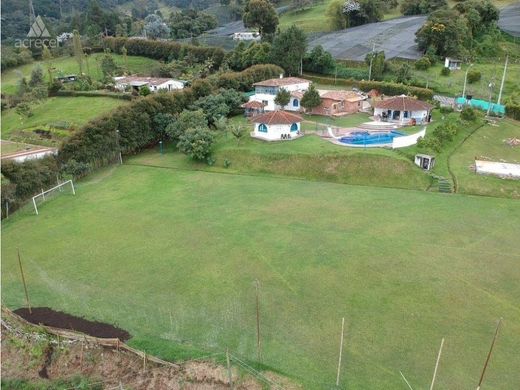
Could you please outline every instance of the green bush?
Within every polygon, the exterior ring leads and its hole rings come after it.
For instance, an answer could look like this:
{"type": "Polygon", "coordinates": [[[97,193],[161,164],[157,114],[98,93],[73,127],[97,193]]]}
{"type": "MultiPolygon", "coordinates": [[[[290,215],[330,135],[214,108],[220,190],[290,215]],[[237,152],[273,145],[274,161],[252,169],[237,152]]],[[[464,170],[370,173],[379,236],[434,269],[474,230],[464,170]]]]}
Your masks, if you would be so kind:
{"type": "Polygon", "coordinates": [[[467,106],[463,108],[460,115],[463,120],[471,122],[475,121],[477,119],[477,115],[476,111],[472,108],[468,106],[467,106]]]}
{"type": "Polygon", "coordinates": [[[414,65],[417,70],[426,70],[431,66],[431,62],[429,58],[430,57],[423,56],[423,57],[416,61],[414,65]]]}
{"type": "Polygon", "coordinates": [[[211,154],[211,148],[214,141],[214,137],[211,131],[203,127],[189,129],[181,136],[177,145],[180,151],[195,160],[210,162],[209,158],[211,154]]]}
{"type": "Polygon", "coordinates": [[[441,70],[440,74],[443,76],[449,76],[451,72],[449,68],[447,67],[443,67],[441,70]]]}
{"type": "Polygon", "coordinates": [[[440,112],[443,114],[448,114],[453,112],[455,110],[451,107],[443,106],[440,107],[440,112]]]}
{"type": "Polygon", "coordinates": [[[469,71],[468,70],[467,79],[468,83],[474,83],[481,80],[481,72],[473,69],[469,71]]]}

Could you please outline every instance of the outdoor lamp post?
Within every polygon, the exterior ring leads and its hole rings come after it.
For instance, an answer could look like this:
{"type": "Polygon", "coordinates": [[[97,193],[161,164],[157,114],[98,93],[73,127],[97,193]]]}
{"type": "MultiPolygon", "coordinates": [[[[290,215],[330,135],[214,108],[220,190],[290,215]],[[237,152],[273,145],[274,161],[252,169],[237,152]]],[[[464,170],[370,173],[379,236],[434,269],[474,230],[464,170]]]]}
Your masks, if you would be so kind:
{"type": "Polygon", "coordinates": [[[466,98],[466,89],[468,73],[470,69],[473,65],[474,64],[470,64],[468,67],[468,68],[465,73],[464,83],[462,96],[465,100],[466,98]]]}

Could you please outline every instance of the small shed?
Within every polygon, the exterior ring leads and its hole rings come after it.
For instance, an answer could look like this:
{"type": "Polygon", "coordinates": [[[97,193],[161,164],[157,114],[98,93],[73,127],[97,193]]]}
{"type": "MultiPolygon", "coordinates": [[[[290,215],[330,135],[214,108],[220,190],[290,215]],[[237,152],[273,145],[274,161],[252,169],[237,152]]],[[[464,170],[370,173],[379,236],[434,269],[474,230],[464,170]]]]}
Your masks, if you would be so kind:
{"type": "Polygon", "coordinates": [[[463,61],[458,59],[447,57],[445,59],[445,67],[451,70],[460,70],[461,68],[462,62],[463,61]]]}
{"type": "Polygon", "coordinates": [[[425,170],[432,170],[435,164],[435,157],[433,156],[428,155],[424,154],[416,154],[415,157],[415,164],[425,170]]]}
{"type": "Polygon", "coordinates": [[[284,111],[278,110],[258,115],[253,117],[252,121],[254,124],[254,130],[251,135],[256,138],[270,141],[281,140],[290,140],[303,135],[301,131],[301,123],[302,119],[300,115],[284,111]]]}

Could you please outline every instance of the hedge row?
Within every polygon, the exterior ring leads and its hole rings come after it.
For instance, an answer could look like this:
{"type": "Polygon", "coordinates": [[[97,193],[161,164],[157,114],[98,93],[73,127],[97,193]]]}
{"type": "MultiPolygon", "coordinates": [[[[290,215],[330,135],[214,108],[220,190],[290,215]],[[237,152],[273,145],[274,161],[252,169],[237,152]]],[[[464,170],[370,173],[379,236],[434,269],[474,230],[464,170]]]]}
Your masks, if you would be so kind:
{"type": "Polygon", "coordinates": [[[416,87],[398,83],[393,83],[381,81],[362,81],[351,79],[336,79],[325,77],[305,74],[304,77],[314,82],[321,84],[333,84],[350,87],[356,87],[363,91],[367,92],[373,89],[375,89],[386,95],[390,95],[390,96],[403,94],[408,95],[417,96],[417,98],[424,100],[431,100],[433,97],[433,90],[425,88],[416,87]]]}
{"type": "Polygon", "coordinates": [[[197,46],[171,41],[166,41],[116,37],[108,37],[104,40],[106,47],[110,48],[113,52],[121,54],[122,47],[125,47],[128,55],[141,56],[166,61],[179,60],[187,58],[196,63],[203,63],[208,59],[212,61],[215,69],[220,67],[224,59],[225,53],[223,49],[218,47],[207,47],[197,46]]]}
{"type": "Polygon", "coordinates": [[[520,120],[520,104],[508,103],[507,103],[505,107],[506,109],[506,115],[516,120],[520,120]]]}
{"type": "Polygon", "coordinates": [[[60,90],[52,93],[53,96],[72,97],[77,97],[81,96],[86,97],[108,97],[120,99],[125,100],[131,100],[135,97],[129,94],[113,92],[101,91],[84,91],[64,90],[60,90]]]}

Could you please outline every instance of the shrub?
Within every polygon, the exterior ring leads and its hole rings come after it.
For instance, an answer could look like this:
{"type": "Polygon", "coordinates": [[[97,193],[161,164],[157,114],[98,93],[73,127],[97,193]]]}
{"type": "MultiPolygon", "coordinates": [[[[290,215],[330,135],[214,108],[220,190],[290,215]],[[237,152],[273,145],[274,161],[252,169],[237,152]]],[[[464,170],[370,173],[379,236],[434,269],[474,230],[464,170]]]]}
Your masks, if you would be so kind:
{"type": "Polygon", "coordinates": [[[461,119],[471,122],[475,121],[477,119],[477,115],[474,109],[468,106],[467,106],[463,108],[460,115],[461,119]]]}
{"type": "Polygon", "coordinates": [[[192,111],[187,110],[183,110],[178,117],[176,121],[171,122],[165,129],[165,131],[171,139],[175,140],[179,140],[182,135],[190,128],[196,128],[207,127],[208,123],[205,115],[202,110],[192,111]]]}
{"type": "Polygon", "coordinates": [[[213,146],[214,136],[209,129],[202,127],[188,129],[180,138],[177,146],[181,152],[196,160],[202,161],[206,160],[210,157],[212,144],[213,146]]]}
{"type": "Polygon", "coordinates": [[[448,114],[453,112],[455,110],[451,107],[445,106],[441,106],[440,108],[440,112],[443,114],[448,114]]]}
{"type": "Polygon", "coordinates": [[[142,96],[146,96],[150,95],[151,91],[149,87],[145,85],[146,86],[141,87],[139,91],[139,94],[142,96]]]}
{"type": "Polygon", "coordinates": [[[481,73],[480,71],[474,70],[473,69],[469,71],[467,75],[467,79],[468,83],[473,83],[481,80],[481,73]]]}
{"type": "Polygon", "coordinates": [[[414,65],[417,70],[426,70],[431,66],[431,62],[429,58],[430,57],[423,56],[422,58],[417,61],[416,61],[414,65]]]}
{"type": "Polygon", "coordinates": [[[443,67],[441,70],[440,74],[443,76],[449,76],[451,72],[449,68],[447,67],[443,67]]]}

